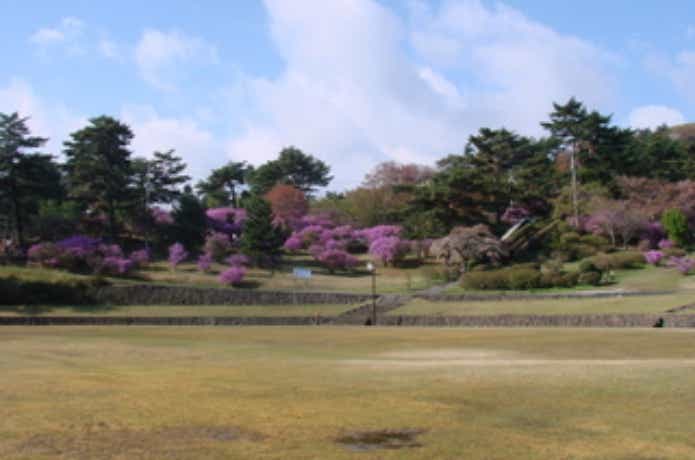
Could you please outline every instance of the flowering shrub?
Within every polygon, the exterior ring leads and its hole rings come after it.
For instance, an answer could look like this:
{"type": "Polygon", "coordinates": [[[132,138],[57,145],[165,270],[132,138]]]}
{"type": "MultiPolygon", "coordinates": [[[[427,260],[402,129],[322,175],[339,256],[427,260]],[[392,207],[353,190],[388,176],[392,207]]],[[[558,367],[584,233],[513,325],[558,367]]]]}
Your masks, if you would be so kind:
{"type": "Polygon", "coordinates": [[[242,281],[246,274],[246,269],[241,266],[235,266],[229,268],[221,273],[219,277],[220,283],[227,285],[238,285],[242,281]]]}
{"type": "Polygon", "coordinates": [[[211,208],[206,211],[209,226],[216,232],[224,233],[229,235],[241,233],[244,223],[246,220],[246,213],[245,209],[229,207],[221,207],[219,208],[211,208]]]}
{"type": "Polygon", "coordinates": [[[649,222],[644,225],[642,232],[641,238],[648,241],[651,248],[655,248],[658,247],[659,242],[664,239],[666,235],[664,230],[662,224],[658,222],[649,222]]]}
{"type": "Polygon", "coordinates": [[[658,265],[659,263],[662,259],[664,254],[660,251],[656,250],[652,250],[644,253],[645,261],[650,264],[653,265],[658,265]]]}
{"type": "Polygon", "coordinates": [[[197,266],[199,270],[206,273],[210,271],[211,266],[213,262],[213,258],[210,254],[206,253],[200,255],[197,261],[197,266]]]}
{"type": "Polygon", "coordinates": [[[285,242],[283,246],[284,249],[294,252],[303,249],[304,244],[301,238],[297,233],[293,233],[285,242]]]}
{"type": "Polygon", "coordinates": [[[386,236],[377,239],[370,244],[369,253],[374,257],[380,260],[384,265],[395,264],[402,260],[409,251],[410,248],[408,243],[395,236],[386,236]]]}
{"type": "Polygon", "coordinates": [[[109,247],[105,245],[101,245],[101,240],[82,235],[75,235],[60,241],[56,244],[58,248],[76,257],[83,258],[97,251],[100,247],[108,252],[109,247]]]}
{"type": "Polygon", "coordinates": [[[676,269],[683,275],[688,275],[695,266],[695,259],[685,256],[681,257],[671,257],[668,262],[668,265],[676,269]]]}
{"type": "Polygon", "coordinates": [[[169,255],[168,259],[170,266],[174,269],[182,262],[187,258],[189,254],[185,249],[183,245],[179,243],[175,243],[169,247],[169,255]]]}
{"type": "Polygon", "coordinates": [[[247,266],[251,263],[250,258],[245,255],[241,254],[234,254],[227,258],[226,261],[230,266],[247,266]]]}
{"type": "Polygon", "coordinates": [[[30,262],[41,264],[41,266],[53,268],[57,266],[58,262],[58,258],[61,253],[61,249],[54,244],[49,242],[45,242],[32,245],[27,252],[27,256],[30,262]]]}
{"type": "Polygon", "coordinates": [[[661,249],[669,249],[674,247],[675,245],[671,240],[667,239],[663,239],[658,242],[658,247],[661,249]]]}
{"type": "Polygon", "coordinates": [[[204,249],[205,253],[211,256],[215,261],[220,262],[232,251],[232,244],[229,236],[226,234],[218,232],[213,232],[208,235],[204,244],[204,249]]]}
{"type": "Polygon", "coordinates": [[[321,263],[332,273],[336,270],[344,270],[353,268],[358,265],[358,259],[345,251],[337,249],[326,249],[317,255],[317,260],[321,263]]]}
{"type": "Polygon", "coordinates": [[[133,251],[130,255],[130,259],[137,268],[145,267],[150,263],[151,259],[150,251],[145,248],[139,250],[133,251]]]}
{"type": "Polygon", "coordinates": [[[115,256],[106,256],[102,261],[98,270],[98,272],[102,274],[117,275],[124,275],[129,273],[136,265],[129,259],[121,257],[115,256]]]}
{"type": "Polygon", "coordinates": [[[370,245],[376,241],[382,238],[391,237],[400,237],[402,231],[402,227],[395,225],[380,225],[373,227],[364,229],[359,232],[359,235],[367,240],[370,245]]]}

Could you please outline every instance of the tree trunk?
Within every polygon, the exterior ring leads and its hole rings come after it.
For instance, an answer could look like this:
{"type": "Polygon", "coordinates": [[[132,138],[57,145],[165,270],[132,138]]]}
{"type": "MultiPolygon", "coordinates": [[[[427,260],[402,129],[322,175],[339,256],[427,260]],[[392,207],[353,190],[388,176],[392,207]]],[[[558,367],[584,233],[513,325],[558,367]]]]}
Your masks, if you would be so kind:
{"type": "Polygon", "coordinates": [[[117,243],[118,238],[116,226],[115,205],[112,199],[109,203],[109,208],[108,212],[109,218],[109,230],[113,243],[117,243]]]}
{"type": "Polygon", "coordinates": [[[17,243],[20,249],[24,249],[24,235],[23,222],[16,183],[14,180],[11,183],[11,191],[14,216],[15,230],[17,239],[17,243]]]}
{"type": "Polygon", "coordinates": [[[575,155],[576,147],[577,146],[573,145],[570,157],[571,180],[572,196],[572,200],[574,223],[575,227],[579,227],[579,215],[578,202],[577,181],[576,166],[575,155]]]}

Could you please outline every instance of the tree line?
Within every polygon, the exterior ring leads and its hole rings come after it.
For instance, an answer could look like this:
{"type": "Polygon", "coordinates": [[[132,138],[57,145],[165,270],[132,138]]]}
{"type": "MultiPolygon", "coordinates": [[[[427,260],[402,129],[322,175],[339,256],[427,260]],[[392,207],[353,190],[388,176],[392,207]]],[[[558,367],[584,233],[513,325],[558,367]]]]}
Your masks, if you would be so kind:
{"type": "MultiPolygon", "coordinates": [[[[640,178],[659,183],[677,183],[695,178],[694,144],[674,137],[668,127],[638,131],[613,125],[610,116],[588,109],[574,98],[563,104],[554,104],[547,120],[541,123],[547,136],[539,138],[527,137],[504,128],[483,128],[469,137],[462,152],[445,156],[433,166],[385,162],[366,175],[364,182],[353,190],[316,196],[317,189],[327,187],[332,179],[329,165],[295,147],[284,148],[276,158],[255,168],[244,161],[227,163],[212,171],[207,178],[193,185],[181,157],[173,150],[158,151],[145,158],[131,151],[133,132],[126,124],[110,116],[91,118],[86,126],[70,134],[62,148],[63,160],[41,151],[48,139],[30,133],[26,118],[17,113],[0,114],[0,213],[5,234],[14,239],[21,248],[34,239],[54,239],[80,231],[118,240],[135,237],[146,242],[155,238],[158,205],[170,209],[175,223],[170,240],[202,245],[206,209],[227,207],[260,209],[259,201],[271,201],[276,223],[282,224],[282,213],[326,213],[336,220],[362,227],[384,224],[401,224],[410,239],[441,237],[457,226],[484,223],[499,235],[509,226],[509,213],[570,219],[577,226],[595,195],[611,200],[625,199],[620,177],[640,178]],[[287,188],[271,193],[279,184],[287,188]]],[[[258,225],[259,238],[269,231],[266,223],[258,225]]]]}

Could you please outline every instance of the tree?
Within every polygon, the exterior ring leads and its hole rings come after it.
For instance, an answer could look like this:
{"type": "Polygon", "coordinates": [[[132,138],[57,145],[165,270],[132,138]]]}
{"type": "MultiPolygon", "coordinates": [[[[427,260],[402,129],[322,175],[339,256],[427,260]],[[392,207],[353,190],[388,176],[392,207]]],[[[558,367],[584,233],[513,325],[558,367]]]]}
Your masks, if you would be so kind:
{"type": "Polygon", "coordinates": [[[24,246],[24,233],[25,221],[29,214],[37,213],[41,199],[62,194],[60,188],[60,174],[56,165],[50,155],[27,152],[41,147],[47,142],[46,138],[31,136],[30,131],[26,123],[29,118],[22,118],[16,112],[9,115],[0,113],[0,207],[5,208],[12,217],[13,229],[20,247],[24,246]]]}
{"type": "Polygon", "coordinates": [[[420,184],[430,179],[435,173],[434,169],[428,166],[415,164],[400,164],[392,161],[380,163],[371,172],[366,175],[363,185],[369,188],[390,187],[420,184]]]}
{"type": "Polygon", "coordinates": [[[274,217],[274,221],[286,227],[290,227],[307,213],[308,209],[308,201],[305,195],[302,191],[291,185],[277,184],[265,195],[265,199],[270,203],[274,217]]]}
{"type": "Polygon", "coordinates": [[[132,175],[131,153],[128,147],[134,135],[128,126],[111,117],[101,116],[90,120],[88,126],[71,134],[70,139],[64,143],[64,153],[67,159],[66,164],[67,178],[70,196],[88,206],[94,211],[101,211],[107,216],[110,235],[113,240],[117,240],[118,234],[117,212],[133,201],[129,188],[132,175]]]}
{"type": "Polygon", "coordinates": [[[225,165],[212,171],[209,177],[204,181],[199,182],[196,187],[197,191],[202,195],[205,202],[208,207],[222,207],[232,205],[239,208],[239,188],[245,184],[249,175],[253,171],[253,167],[244,162],[230,162],[225,165]]]}
{"type": "Polygon", "coordinates": [[[670,240],[681,246],[683,246],[688,243],[690,234],[688,227],[687,220],[683,212],[680,209],[674,208],[664,212],[661,219],[662,224],[670,240]]]}
{"type": "Polygon", "coordinates": [[[200,247],[204,241],[207,224],[207,219],[205,209],[201,202],[192,191],[191,186],[186,186],[182,195],[174,209],[172,215],[174,222],[172,232],[173,239],[180,242],[186,247],[190,249],[194,249],[200,247]]]}
{"type": "Polygon", "coordinates": [[[433,242],[430,251],[435,257],[441,260],[449,267],[456,267],[462,272],[467,271],[473,263],[497,263],[508,256],[508,252],[501,241],[492,234],[487,226],[481,224],[471,227],[455,227],[448,236],[433,242]]]}
{"type": "Polygon", "coordinates": [[[241,248],[242,252],[254,260],[256,264],[261,264],[266,261],[270,261],[272,265],[279,254],[286,238],[286,236],[283,231],[277,226],[273,224],[273,218],[271,206],[266,200],[258,196],[253,195],[246,200],[247,219],[245,223],[244,231],[241,238],[241,248]]]}
{"type": "Polygon", "coordinates": [[[332,179],[330,175],[330,168],[322,161],[294,147],[287,147],[281,151],[278,158],[262,165],[250,174],[249,181],[253,193],[261,195],[267,193],[273,186],[279,183],[292,185],[310,196],[316,187],[328,185],[332,179]]]}
{"type": "Polygon", "coordinates": [[[614,174],[619,173],[632,159],[625,155],[630,151],[626,148],[632,136],[632,131],[610,126],[611,117],[602,115],[596,111],[589,112],[581,102],[572,97],[565,105],[555,103],[549,121],[540,124],[551,133],[556,143],[555,156],[568,154],[574,225],[579,223],[579,200],[577,187],[579,178],[586,182],[598,181],[603,184],[610,183],[614,174]]]}
{"type": "Polygon", "coordinates": [[[182,158],[175,155],[175,150],[171,149],[165,152],[155,151],[152,159],[136,158],[132,161],[133,183],[138,198],[144,202],[146,209],[150,204],[171,203],[178,199],[182,194],[180,186],[188,182],[191,178],[183,173],[187,167],[182,158]]]}

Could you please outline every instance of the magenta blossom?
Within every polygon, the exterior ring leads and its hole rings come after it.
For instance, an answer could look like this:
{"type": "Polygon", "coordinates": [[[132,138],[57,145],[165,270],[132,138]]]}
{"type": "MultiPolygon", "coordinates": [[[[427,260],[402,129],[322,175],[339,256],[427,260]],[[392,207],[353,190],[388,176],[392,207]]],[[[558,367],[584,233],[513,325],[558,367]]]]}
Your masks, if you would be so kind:
{"type": "Polygon", "coordinates": [[[374,257],[380,260],[385,265],[394,264],[403,259],[410,249],[410,245],[406,242],[395,236],[383,237],[376,240],[369,246],[369,253],[374,257]]]}
{"type": "Polygon", "coordinates": [[[226,259],[226,262],[231,266],[248,266],[250,263],[250,258],[243,254],[234,254],[232,255],[226,259]]]}
{"type": "Polygon", "coordinates": [[[685,256],[683,257],[671,257],[668,262],[668,265],[678,270],[684,276],[689,274],[695,266],[695,259],[685,256]]]}
{"type": "Polygon", "coordinates": [[[661,249],[669,249],[674,247],[675,245],[676,244],[672,241],[668,239],[663,239],[659,241],[658,246],[661,249]]]}
{"type": "Polygon", "coordinates": [[[188,258],[188,253],[185,248],[182,244],[177,242],[169,247],[169,255],[168,259],[170,266],[174,269],[182,262],[188,258]]]}
{"type": "Polygon", "coordinates": [[[220,274],[219,279],[220,283],[227,285],[238,285],[242,281],[246,274],[246,268],[239,266],[235,266],[227,269],[220,274]]]}
{"type": "Polygon", "coordinates": [[[210,254],[206,253],[200,255],[197,261],[197,266],[199,270],[205,273],[209,272],[211,268],[213,262],[213,258],[210,254]]]}
{"type": "Polygon", "coordinates": [[[658,265],[661,260],[662,260],[663,256],[663,252],[656,250],[652,250],[644,253],[645,261],[648,263],[652,265],[658,265]]]}

